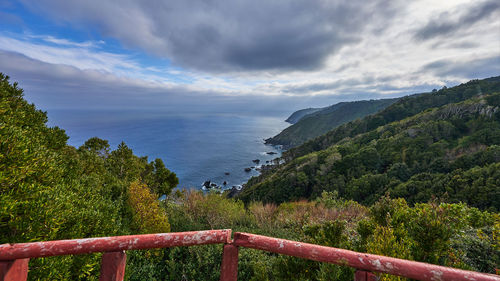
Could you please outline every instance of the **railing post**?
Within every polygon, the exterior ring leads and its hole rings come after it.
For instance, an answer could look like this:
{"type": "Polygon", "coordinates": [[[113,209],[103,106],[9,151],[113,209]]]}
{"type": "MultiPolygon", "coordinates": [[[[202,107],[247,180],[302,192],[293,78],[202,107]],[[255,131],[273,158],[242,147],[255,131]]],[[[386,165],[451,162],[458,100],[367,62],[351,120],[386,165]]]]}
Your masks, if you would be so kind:
{"type": "Polygon", "coordinates": [[[24,259],[19,259],[7,261],[0,261],[0,281],[27,281],[28,268],[29,258],[24,259]]]}
{"type": "Polygon", "coordinates": [[[125,251],[120,251],[118,252],[107,252],[103,254],[101,266],[100,281],[122,281],[124,278],[125,269],[126,265],[126,255],[125,251]]]}
{"type": "Polygon", "coordinates": [[[238,247],[231,244],[225,244],[223,249],[223,253],[221,269],[220,281],[236,281],[238,272],[238,247]]]}
{"type": "Polygon", "coordinates": [[[376,275],[371,272],[367,271],[360,270],[356,270],[354,278],[354,281],[377,281],[378,279],[376,275]]]}

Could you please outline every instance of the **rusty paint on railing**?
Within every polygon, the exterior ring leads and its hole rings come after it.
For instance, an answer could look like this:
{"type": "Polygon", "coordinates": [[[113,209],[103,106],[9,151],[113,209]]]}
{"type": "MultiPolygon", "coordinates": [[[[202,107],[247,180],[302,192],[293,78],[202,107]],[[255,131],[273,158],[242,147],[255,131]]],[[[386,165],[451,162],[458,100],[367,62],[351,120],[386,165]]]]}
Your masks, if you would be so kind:
{"type": "Polygon", "coordinates": [[[500,276],[456,269],[424,263],[382,256],[363,253],[306,243],[257,235],[253,234],[236,232],[234,235],[233,244],[237,246],[250,248],[298,257],[316,261],[332,263],[351,267],[362,270],[379,272],[425,281],[443,281],[447,280],[466,281],[500,281],[500,276]]]}
{"type": "Polygon", "coordinates": [[[23,281],[27,280],[29,259],[27,258],[25,259],[19,259],[10,261],[0,262],[0,281],[23,281]]]}
{"type": "Polygon", "coordinates": [[[113,252],[127,250],[134,250],[196,245],[229,243],[231,240],[231,229],[224,230],[216,230],[185,232],[154,234],[135,235],[123,236],[94,238],[67,240],[28,243],[8,244],[0,245],[0,260],[12,260],[26,258],[64,255],[85,254],[97,252],[113,252]]]}
{"type": "Polygon", "coordinates": [[[125,275],[126,259],[126,255],[125,251],[120,251],[116,252],[108,252],[104,253],[102,257],[100,277],[99,281],[119,281],[123,280],[125,275]]]}
{"type": "Polygon", "coordinates": [[[222,259],[221,270],[220,281],[236,281],[238,273],[238,247],[231,244],[225,244],[223,250],[223,254],[222,259]]]}
{"type": "Polygon", "coordinates": [[[369,254],[299,242],[245,233],[234,233],[234,240],[231,240],[231,229],[217,230],[154,234],[109,237],[41,242],[0,245],[0,281],[15,281],[26,280],[29,258],[104,252],[101,270],[101,281],[119,281],[123,279],[126,263],[126,257],[125,250],[134,250],[212,244],[224,244],[221,268],[221,281],[233,281],[237,280],[238,252],[238,247],[245,247],[298,257],[316,261],[333,263],[352,267],[357,269],[354,281],[369,281],[377,279],[373,272],[380,272],[418,280],[431,281],[461,280],[468,281],[500,281],[500,276],[456,269],[423,263],[369,254]]]}

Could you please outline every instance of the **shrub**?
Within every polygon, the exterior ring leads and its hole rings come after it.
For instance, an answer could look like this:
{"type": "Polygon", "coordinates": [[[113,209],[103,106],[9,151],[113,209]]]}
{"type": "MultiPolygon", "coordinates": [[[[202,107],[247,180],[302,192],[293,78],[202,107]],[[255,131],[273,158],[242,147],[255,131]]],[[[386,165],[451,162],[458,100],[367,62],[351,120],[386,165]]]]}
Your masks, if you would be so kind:
{"type": "Polygon", "coordinates": [[[135,181],[130,184],[128,191],[128,202],[133,211],[134,226],[139,233],[162,233],[170,231],[170,225],[165,210],[160,208],[156,195],[152,194],[150,190],[147,186],[136,181],[135,181]]]}

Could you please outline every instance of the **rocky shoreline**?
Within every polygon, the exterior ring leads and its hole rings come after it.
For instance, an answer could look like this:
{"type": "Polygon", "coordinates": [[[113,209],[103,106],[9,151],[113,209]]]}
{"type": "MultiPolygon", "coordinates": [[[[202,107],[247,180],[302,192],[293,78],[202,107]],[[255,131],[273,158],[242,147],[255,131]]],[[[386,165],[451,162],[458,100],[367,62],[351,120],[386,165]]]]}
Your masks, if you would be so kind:
{"type": "MultiPolygon", "coordinates": [[[[201,184],[201,190],[206,191],[217,192],[221,193],[228,192],[228,197],[232,197],[238,194],[245,187],[245,183],[233,185],[228,185],[228,180],[224,180],[221,184],[219,184],[212,180],[208,179],[201,184]]],[[[250,160],[256,166],[251,166],[244,168],[244,173],[249,173],[256,170],[259,174],[266,171],[271,170],[274,166],[278,164],[281,158],[275,158],[267,160],[257,159],[250,160]]],[[[279,154],[279,152],[271,151],[266,152],[261,153],[270,156],[279,154]]],[[[232,174],[226,170],[223,175],[228,176],[232,174]]],[[[276,149],[281,151],[282,147],[281,146],[277,146],[276,149]]]]}

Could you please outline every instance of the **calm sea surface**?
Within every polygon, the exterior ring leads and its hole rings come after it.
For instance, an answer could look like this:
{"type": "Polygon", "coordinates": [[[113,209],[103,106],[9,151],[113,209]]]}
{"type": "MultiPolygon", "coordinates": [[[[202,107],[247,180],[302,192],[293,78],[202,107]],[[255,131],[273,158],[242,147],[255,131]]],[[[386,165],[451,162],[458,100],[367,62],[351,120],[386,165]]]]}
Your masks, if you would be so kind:
{"type": "Polygon", "coordinates": [[[147,113],[116,111],[109,112],[95,111],[64,111],[52,110],[48,112],[49,118],[49,125],[64,128],[69,138],[69,144],[79,148],[89,138],[95,136],[108,140],[113,149],[123,140],[139,156],[148,156],[149,161],[160,157],[169,169],[177,174],[180,181],[179,188],[194,188],[199,189],[204,181],[209,180],[221,185],[223,181],[227,181],[227,187],[244,183],[252,176],[258,175],[258,171],[244,172],[245,168],[255,166],[252,159],[261,159],[261,164],[280,156],[280,152],[277,148],[263,144],[263,139],[273,136],[289,125],[283,121],[286,116],[244,116],[233,114],[181,114],[147,113]],[[279,154],[271,155],[266,154],[271,151],[279,154]]]}

